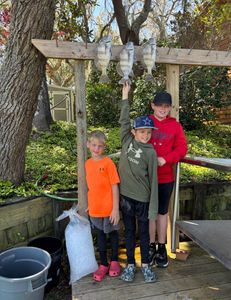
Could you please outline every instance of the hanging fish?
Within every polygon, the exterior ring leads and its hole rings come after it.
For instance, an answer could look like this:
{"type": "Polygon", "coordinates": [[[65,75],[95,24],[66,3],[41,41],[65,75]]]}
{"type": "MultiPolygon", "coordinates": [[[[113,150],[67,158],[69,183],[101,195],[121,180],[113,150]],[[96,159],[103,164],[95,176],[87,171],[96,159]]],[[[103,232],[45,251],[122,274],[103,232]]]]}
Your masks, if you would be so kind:
{"type": "Polygon", "coordinates": [[[111,55],[111,47],[112,37],[110,36],[104,36],[99,42],[96,51],[97,52],[96,55],[95,64],[98,70],[101,71],[101,75],[99,81],[99,82],[104,83],[110,82],[107,74],[107,69],[110,61],[111,55]]]}
{"type": "Polygon", "coordinates": [[[133,72],[132,70],[134,59],[134,47],[133,42],[128,42],[123,48],[119,55],[120,59],[119,63],[117,65],[117,71],[119,74],[119,75],[123,76],[119,82],[120,84],[124,84],[127,80],[130,85],[131,83],[131,79],[130,81],[129,76],[133,76],[133,72]]]}
{"type": "Polygon", "coordinates": [[[143,64],[147,71],[145,78],[146,81],[153,81],[154,79],[152,73],[153,68],[155,71],[156,67],[155,65],[156,59],[156,39],[155,37],[151,37],[142,47],[142,60],[143,64]]]}

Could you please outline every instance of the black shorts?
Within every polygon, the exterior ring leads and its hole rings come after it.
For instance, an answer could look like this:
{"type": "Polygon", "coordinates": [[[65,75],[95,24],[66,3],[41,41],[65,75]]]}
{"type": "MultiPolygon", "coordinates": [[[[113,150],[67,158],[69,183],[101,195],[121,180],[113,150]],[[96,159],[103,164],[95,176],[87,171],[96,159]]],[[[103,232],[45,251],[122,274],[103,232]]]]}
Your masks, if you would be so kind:
{"type": "Polygon", "coordinates": [[[141,221],[145,221],[148,220],[149,204],[149,202],[141,202],[125,196],[121,195],[120,196],[120,209],[124,214],[135,217],[139,220],[141,221]]]}
{"type": "Polygon", "coordinates": [[[158,214],[164,215],[168,213],[168,209],[171,196],[174,185],[174,182],[169,182],[171,183],[164,183],[158,184],[158,197],[159,203],[158,214]]]}

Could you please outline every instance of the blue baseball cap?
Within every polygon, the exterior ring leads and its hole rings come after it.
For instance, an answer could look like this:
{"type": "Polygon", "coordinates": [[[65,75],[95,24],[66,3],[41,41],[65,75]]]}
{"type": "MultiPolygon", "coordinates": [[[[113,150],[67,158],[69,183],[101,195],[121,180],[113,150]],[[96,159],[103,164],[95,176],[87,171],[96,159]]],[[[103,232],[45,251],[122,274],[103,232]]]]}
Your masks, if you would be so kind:
{"type": "Polygon", "coordinates": [[[148,116],[141,116],[134,119],[133,129],[137,129],[148,128],[154,129],[154,123],[152,119],[148,116]]]}

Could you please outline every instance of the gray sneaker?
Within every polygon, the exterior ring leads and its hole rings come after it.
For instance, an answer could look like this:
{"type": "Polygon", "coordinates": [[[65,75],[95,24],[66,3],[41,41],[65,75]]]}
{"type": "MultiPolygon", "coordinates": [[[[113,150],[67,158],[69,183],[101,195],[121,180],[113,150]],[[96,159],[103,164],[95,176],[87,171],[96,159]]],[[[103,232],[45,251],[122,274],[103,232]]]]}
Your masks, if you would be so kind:
{"type": "Polygon", "coordinates": [[[157,279],[156,275],[149,265],[146,266],[141,268],[142,272],[144,276],[144,281],[147,283],[155,282],[157,279]]]}
{"type": "Polygon", "coordinates": [[[129,265],[131,266],[126,266],[126,267],[123,271],[120,278],[124,281],[128,282],[132,282],[133,281],[135,276],[136,268],[134,265],[129,265]]]}

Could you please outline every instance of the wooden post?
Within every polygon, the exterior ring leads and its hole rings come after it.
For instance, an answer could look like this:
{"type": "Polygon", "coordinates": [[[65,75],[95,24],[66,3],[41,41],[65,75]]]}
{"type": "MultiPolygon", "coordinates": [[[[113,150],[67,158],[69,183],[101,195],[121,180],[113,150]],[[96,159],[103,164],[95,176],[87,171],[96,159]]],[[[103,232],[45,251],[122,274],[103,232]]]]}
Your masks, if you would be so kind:
{"type": "MultiPolygon", "coordinates": [[[[179,120],[179,65],[175,65],[167,64],[166,67],[166,87],[167,91],[171,94],[173,103],[172,104],[171,116],[174,117],[178,120],[179,120]]],[[[175,191],[172,192],[169,208],[169,218],[168,222],[167,239],[167,249],[170,250],[171,248],[171,237],[172,223],[172,219],[174,207],[174,197],[175,191]]],[[[178,249],[179,243],[179,232],[180,231],[176,232],[176,246],[178,249]]],[[[178,208],[177,217],[179,217],[179,210],[178,208]]]]}
{"type": "Polygon", "coordinates": [[[179,65],[173,65],[167,64],[166,67],[166,88],[168,92],[172,95],[172,101],[173,101],[172,105],[171,116],[179,120],[179,65]]]}
{"type": "Polygon", "coordinates": [[[87,157],[87,150],[86,146],[87,136],[86,109],[85,85],[85,75],[84,60],[76,60],[74,64],[75,76],[75,88],[76,94],[75,98],[76,102],[76,114],[77,136],[77,157],[78,179],[78,199],[79,211],[80,215],[86,215],[85,211],[87,207],[87,189],[85,171],[85,161],[87,157]]]}

